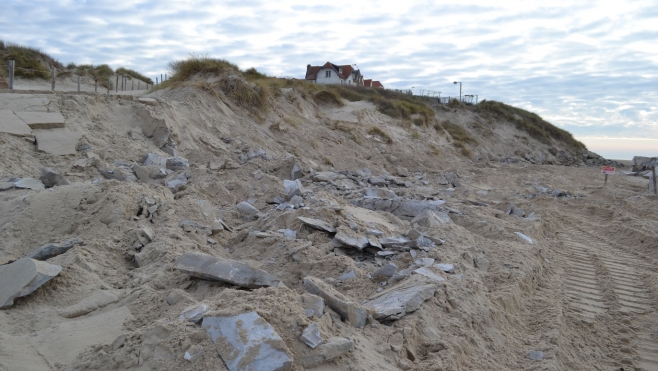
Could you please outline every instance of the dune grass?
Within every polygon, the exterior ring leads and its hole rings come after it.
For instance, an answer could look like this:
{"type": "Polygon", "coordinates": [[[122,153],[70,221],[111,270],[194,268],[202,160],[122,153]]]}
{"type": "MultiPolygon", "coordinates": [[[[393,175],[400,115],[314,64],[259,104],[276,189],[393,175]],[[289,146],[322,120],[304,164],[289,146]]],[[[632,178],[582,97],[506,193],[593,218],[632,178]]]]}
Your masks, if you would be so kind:
{"type": "Polygon", "coordinates": [[[76,66],[75,73],[83,76],[90,75],[99,85],[106,88],[113,89],[114,85],[110,78],[114,75],[114,70],[106,64],[99,65],[95,66],[90,64],[85,64],[76,66]]]}
{"type": "Polygon", "coordinates": [[[377,126],[372,126],[367,132],[368,134],[382,138],[387,144],[392,144],[393,140],[388,133],[387,134],[384,130],[377,126]]]}
{"type": "Polygon", "coordinates": [[[140,80],[148,84],[153,84],[153,80],[143,75],[136,71],[122,67],[119,67],[116,71],[117,74],[130,76],[132,78],[140,80]]]}
{"type": "Polygon", "coordinates": [[[335,106],[344,106],[344,104],[340,97],[336,93],[332,91],[327,90],[323,90],[313,94],[313,98],[316,103],[321,104],[335,106]]]}
{"type": "Polygon", "coordinates": [[[565,130],[559,128],[546,121],[538,115],[534,113],[496,101],[490,101],[484,100],[475,106],[475,111],[483,115],[489,115],[512,122],[518,129],[527,132],[530,136],[543,143],[547,144],[551,144],[551,139],[562,142],[574,149],[579,150],[586,149],[585,145],[573,138],[572,134],[565,130]]]}
{"type": "Polygon", "coordinates": [[[49,79],[51,75],[51,69],[53,66],[58,69],[63,70],[64,66],[58,61],[49,55],[37,48],[2,41],[0,49],[0,59],[3,65],[7,64],[9,60],[15,60],[15,66],[14,75],[30,79],[39,78],[49,79]]]}

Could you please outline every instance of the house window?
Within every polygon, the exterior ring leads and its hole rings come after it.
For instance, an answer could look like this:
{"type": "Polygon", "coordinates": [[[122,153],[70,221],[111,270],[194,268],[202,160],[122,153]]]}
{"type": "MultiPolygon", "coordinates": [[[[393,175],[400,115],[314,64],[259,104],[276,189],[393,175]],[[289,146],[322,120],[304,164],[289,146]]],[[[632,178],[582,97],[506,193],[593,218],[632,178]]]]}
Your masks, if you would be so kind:
{"type": "Polygon", "coordinates": [[[331,77],[331,71],[325,71],[325,77],[331,77]]]}

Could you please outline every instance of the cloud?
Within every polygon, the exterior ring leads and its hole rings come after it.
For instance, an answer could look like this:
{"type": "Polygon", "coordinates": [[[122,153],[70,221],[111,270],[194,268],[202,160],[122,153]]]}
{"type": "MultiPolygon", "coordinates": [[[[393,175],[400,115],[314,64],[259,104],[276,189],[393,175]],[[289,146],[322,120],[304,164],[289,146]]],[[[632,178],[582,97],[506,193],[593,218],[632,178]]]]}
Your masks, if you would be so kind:
{"type": "Polygon", "coordinates": [[[167,72],[168,62],[196,53],[228,59],[243,68],[254,66],[263,72],[277,76],[303,77],[307,64],[322,64],[327,61],[348,64],[356,63],[367,78],[379,79],[389,88],[441,90],[443,96],[459,94],[459,88],[452,81],[462,81],[463,94],[477,94],[480,99],[497,100],[533,110],[555,124],[571,131],[578,136],[618,136],[658,138],[658,112],[655,105],[658,97],[658,50],[654,46],[658,32],[654,26],[658,10],[652,1],[582,1],[558,0],[549,2],[513,0],[494,5],[475,0],[422,2],[413,0],[386,5],[380,2],[339,0],[316,5],[305,0],[259,1],[214,1],[208,0],[168,1],[143,0],[121,1],[98,0],[92,1],[5,0],[0,15],[0,38],[41,48],[64,62],[89,63],[131,67],[153,77],[167,72]]]}

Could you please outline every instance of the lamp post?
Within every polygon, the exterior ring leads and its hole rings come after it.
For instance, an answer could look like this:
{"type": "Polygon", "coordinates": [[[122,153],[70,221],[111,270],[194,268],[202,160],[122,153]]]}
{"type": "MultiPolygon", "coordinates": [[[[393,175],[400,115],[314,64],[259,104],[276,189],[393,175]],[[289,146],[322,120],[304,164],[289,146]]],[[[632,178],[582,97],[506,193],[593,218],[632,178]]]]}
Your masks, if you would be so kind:
{"type": "Polygon", "coordinates": [[[454,84],[458,84],[459,82],[460,87],[460,102],[462,99],[462,82],[460,82],[455,81],[454,84]]]}

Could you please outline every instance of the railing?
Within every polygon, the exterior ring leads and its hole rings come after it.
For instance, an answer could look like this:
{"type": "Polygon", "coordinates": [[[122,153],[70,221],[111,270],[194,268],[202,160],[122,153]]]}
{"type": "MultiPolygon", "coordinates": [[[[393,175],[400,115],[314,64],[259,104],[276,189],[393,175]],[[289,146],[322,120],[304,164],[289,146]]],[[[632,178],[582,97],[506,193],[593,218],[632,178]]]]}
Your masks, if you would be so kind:
{"type": "MultiPolygon", "coordinates": [[[[114,87],[112,83],[113,78],[108,78],[108,81],[103,81],[108,94],[114,89],[116,94],[120,91],[148,90],[152,85],[127,75],[117,75],[115,77],[114,87]],[[137,86],[134,85],[137,80],[137,86]]],[[[15,70],[31,71],[41,73],[45,73],[45,70],[37,70],[14,66],[16,61],[10,60],[8,67],[8,79],[0,78],[0,89],[4,89],[15,90],[15,70]],[[6,88],[2,86],[6,84],[6,88]]],[[[68,71],[58,70],[68,75],[77,76],[77,91],[81,93],[81,83],[86,82],[87,78],[91,77],[94,83],[94,92],[98,92],[99,79],[93,78],[93,76],[75,74],[68,71]]],[[[56,91],[57,79],[57,68],[53,66],[51,72],[51,82],[50,87],[52,91],[56,91]]]]}

